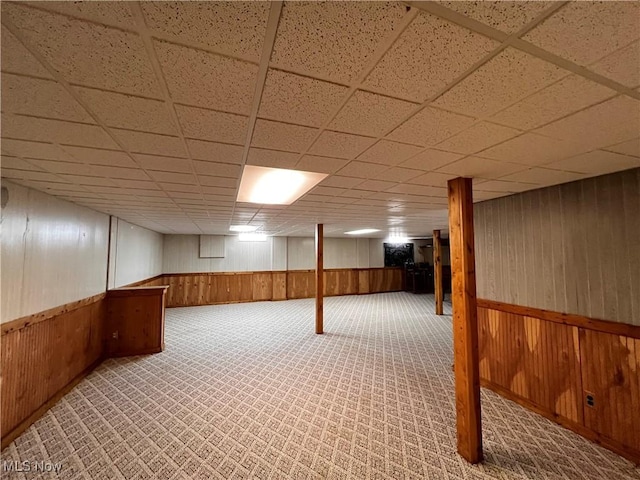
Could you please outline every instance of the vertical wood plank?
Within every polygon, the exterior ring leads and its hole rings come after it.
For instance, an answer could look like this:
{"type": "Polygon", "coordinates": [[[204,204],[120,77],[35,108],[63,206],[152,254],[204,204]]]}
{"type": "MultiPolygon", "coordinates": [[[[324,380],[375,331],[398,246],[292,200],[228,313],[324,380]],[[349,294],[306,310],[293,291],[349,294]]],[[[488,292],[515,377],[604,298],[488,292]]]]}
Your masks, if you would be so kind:
{"type": "Polygon", "coordinates": [[[441,234],[440,230],[433,230],[433,252],[435,291],[435,311],[436,315],[443,315],[443,304],[444,296],[443,292],[442,269],[442,261],[441,254],[442,256],[441,234]]]}
{"type": "Polygon", "coordinates": [[[461,456],[471,463],[478,463],[483,459],[482,446],[479,365],[474,245],[472,187],[472,178],[458,178],[448,181],[450,245],[452,285],[454,349],[458,450],[461,456]]]}
{"type": "Polygon", "coordinates": [[[315,319],[315,334],[323,334],[323,307],[324,285],[323,250],[323,224],[317,224],[316,227],[315,237],[316,257],[316,269],[315,271],[316,281],[315,308],[316,306],[315,319]]]}

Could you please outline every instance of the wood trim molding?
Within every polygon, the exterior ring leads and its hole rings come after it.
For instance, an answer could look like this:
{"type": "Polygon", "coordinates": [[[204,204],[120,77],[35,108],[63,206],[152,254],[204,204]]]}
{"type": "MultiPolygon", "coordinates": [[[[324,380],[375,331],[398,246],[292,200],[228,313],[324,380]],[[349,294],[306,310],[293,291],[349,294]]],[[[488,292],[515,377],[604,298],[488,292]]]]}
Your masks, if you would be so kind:
{"type": "Polygon", "coordinates": [[[169,287],[168,285],[163,285],[161,286],[147,286],[137,287],[121,288],[109,290],[107,296],[110,297],[119,297],[142,296],[155,296],[164,294],[169,287]]]}
{"type": "Polygon", "coordinates": [[[563,313],[531,307],[522,306],[484,299],[477,299],[477,306],[480,308],[485,308],[527,317],[531,317],[562,324],[607,333],[640,339],[640,326],[606,320],[596,319],[574,314],[563,313]]]}
{"type": "Polygon", "coordinates": [[[146,286],[148,283],[163,279],[164,275],[166,274],[160,274],[155,276],[129,284],[119,287],[110,290],[128,288],[132,288],[140,286],[146,286]]]}
{"type": "Polygon", "coordinates": [[[106,298],[106,291],[99,294],[52,308],[16,319],[3,324],[2,325],[1,335],[3,336],[17,331],[22,329],[50,319],[63,314],[68,313],[106,298]]]}

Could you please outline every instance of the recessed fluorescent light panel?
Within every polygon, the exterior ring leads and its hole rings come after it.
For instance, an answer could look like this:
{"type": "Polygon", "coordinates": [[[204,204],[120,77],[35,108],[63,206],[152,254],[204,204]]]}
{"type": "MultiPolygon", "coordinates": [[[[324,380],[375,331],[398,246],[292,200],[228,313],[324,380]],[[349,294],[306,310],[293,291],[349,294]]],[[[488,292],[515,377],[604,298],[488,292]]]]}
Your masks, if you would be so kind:
{"type": "Polygon", "coordinates": [[[288,205],[292,203],[329,175],[303,171],[245,165],[237,198],[237,202],[264,204],[271,204],[288,205]]]}
{"type": "Polygon", "coordinates": [[[373,233],[381,231],[378,229],[361,229],[359,230],[355,230],[347,232],[345,232],[345,234],[350,235],[360,235],[373,233]]]}
{"type": "Polygon", "coordinates": [[[257,233],[240,233],[238,237],[239,237],[239,241],[264,242],[267,238],[267,234],[257,233]]]}
{"type": "Polygon", "coordinates": [[[230,231],[237,232],[252,232],[256,231],[259,227],[258,226],[250,225],[231,225],[229,229],[230,231]]]}

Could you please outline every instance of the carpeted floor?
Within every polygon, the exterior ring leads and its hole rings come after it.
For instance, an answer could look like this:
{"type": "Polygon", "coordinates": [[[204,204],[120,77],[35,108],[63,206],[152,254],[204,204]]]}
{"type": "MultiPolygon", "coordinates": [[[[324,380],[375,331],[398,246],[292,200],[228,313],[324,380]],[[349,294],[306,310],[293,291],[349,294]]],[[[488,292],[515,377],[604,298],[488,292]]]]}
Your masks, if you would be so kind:
{"type": "MultiPolygon", "coordinates": [[[[314,300],[301,300],[173,309],[167,310],[166,351],[158,355],[108,360],[3,452],[2,461],[43,461],[61,464],[60,478],[127,479],[242,479],[315,478],[346,479],[484,479],[489,478],[640,479],[640,471],[626,460],[487,390],[482,392],[485,463],[471,467],[456,454],[450,316],[434,317],[433,296],[392,293],[388,294],[325,298],[325,335],[314,335],[314,300]]],[[[3,473],[3,478],[56,478],[54,473],[3,473]]]]}

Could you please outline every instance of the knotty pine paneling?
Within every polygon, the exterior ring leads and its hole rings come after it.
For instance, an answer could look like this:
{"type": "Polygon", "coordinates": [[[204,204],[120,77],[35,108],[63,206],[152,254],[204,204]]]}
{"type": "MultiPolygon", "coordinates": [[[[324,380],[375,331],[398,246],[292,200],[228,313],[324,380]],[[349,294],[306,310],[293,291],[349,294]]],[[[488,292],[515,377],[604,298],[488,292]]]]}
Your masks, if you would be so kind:
{"type": "Polygon", "coordinates": [[[369,270],[369,292],[372,293],[399,291],[403,289],[404,281],[404,269],[400,268],[373,268],[369,270]]]}
{"type": "Polygon", "coordinates": [[[310,298],[315,297],[315,270],[296,270],[294,271],[287,271],[287,299],[310,298]]]}

